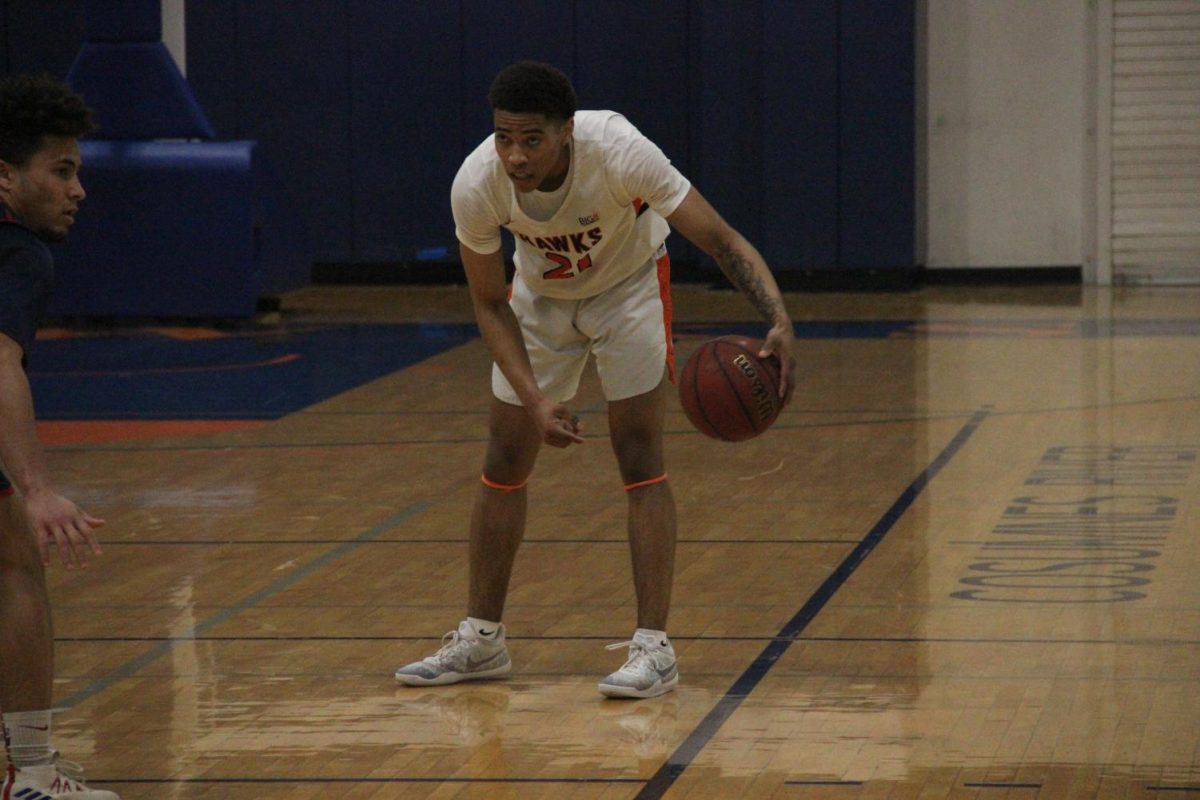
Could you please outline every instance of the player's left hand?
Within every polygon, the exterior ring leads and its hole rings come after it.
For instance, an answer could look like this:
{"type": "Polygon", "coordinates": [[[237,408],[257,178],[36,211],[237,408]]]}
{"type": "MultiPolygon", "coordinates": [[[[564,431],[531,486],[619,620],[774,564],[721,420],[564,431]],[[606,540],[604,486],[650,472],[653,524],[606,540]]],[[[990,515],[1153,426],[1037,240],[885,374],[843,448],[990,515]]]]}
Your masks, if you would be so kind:
{"type": "Polygon", "coordinates": [[[763,347],[758,355],[761,359],[773,356],[778,360],[780,367],[780,379],[779,394],[785,406],[789,403],[795,388],[795,374],[796,364],[794,352],[795,342],[792,324],[789,320],[787,323],[774,325],[767,334],[763,347]]]}
{"type": "Polygon", "coordinates": [[[89,556],[100,556],[102,552],[94,531],[104,525],[104,520],[94,517],[80,509],[71,501],[51,489],[43,489],[31,493],[25,497],[26,513],[31,528],[36,538],[43,565],[48,567],[51,563],[50,547],[56,547],[66,569],[87,568],[89,556]]]}
{"type": "Polygon", "coordinates": [[[573,444],[581,444],[585,441],[582,436],[582,425],[578,417],[564,404],[545,398],[543,401],[533,406],[530,413],[535,424],[541,433],[544,442],[554,447],[565,448],[573,444]]]}

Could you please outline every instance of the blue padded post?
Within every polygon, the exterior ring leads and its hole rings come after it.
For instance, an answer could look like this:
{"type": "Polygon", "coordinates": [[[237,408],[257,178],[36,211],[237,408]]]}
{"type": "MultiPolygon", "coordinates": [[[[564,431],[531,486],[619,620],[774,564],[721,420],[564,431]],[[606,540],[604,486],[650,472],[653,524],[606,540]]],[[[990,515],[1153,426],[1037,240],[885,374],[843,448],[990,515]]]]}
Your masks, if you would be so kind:
{"type": "Polygon", "coordinates": [[[93,109],[98,127],[97,136],[109,140],[142,140],[160,138],[181,138],[214,139],[215,132],[169,52],[161,41],[127,43],[85,42],[69,72],[67,81],[93,109]]]}
{"type": "Polygon", "coordinates": [[[143,140],[161,138],[214,139],[216,134],[171,55],[161,40],[161,0],[87,0],[85,7],[86,40],[69,71],[67,80],[94,110],[98,129],[97,136],[109,140],[143,140]]]}
{"type": "Polygon", "coordinates": [[[87,36],[67,79],[95,111],[98,136],[79,143],[89,197],[69,245],[60,251],[56,263],[56,291],[49,310],[59,316],[189,317],[249,317],[255,313],[258,298],[305,286],[311,278],[312,251],[307,234],[255,141],[214,142],[215,133],[161,38],[160,0],[87,0],[87,36]]]}
{"type": "Polygon", "coordinates": [[[88,194],[68,243],[56,249],[55,290],[48,309],[53,316],[246,318],[254,315],[258,298],[306,286],[311,276],[312,254],[307,235],[254,141],[202,142],[119,142],[84,139],[80,144],[85,171],[81,177],[88,194]]]}
{"type": "Polygon", "coordinates": [[[161,0],[87,0],[85,7],[85,35],[87,42],[157,42],[161,37],[161,0]]]}

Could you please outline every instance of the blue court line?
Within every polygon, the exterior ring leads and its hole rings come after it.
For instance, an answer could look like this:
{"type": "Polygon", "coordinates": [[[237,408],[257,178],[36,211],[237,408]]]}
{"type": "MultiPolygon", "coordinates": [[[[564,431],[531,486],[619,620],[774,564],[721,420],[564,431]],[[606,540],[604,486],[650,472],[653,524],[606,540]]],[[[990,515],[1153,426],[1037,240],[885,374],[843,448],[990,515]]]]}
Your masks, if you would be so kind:
{"type": "Polygon", "coordinates": [[[299,567],[294,571],[211,616],[180,634],[170,638],[143,654],[114,669],[110,673],[61,701],[55,708],[69,709],[97,695],[118,682],[131,676],[147,665],[170,652],[178,643],[196,639],[196,635],[224,622],[310,575],[319,569],[422,512],[432,504],[427,501],[420,501],[391,516],[357,537],[299,567]]]}
{"type": "Polygon", "coordinates": [[[1168,792],[1181,792],[1200,793],[1200,785],[1171,786],[1169,785],[1149,785],[1145,787],[1147,791],[1168,792]]]}
{"type": "MultiPolygon", "coordinates": [[[[341,539],[334,540],[322,539],[300,540],[255,540],[238,539],[234,540],[139,540],[105,541],[102,546],[219,546],[236,545],[240,546],[341,544],[347,540],[341,539]]],[[[826,545],[833,544],[856,545],[860,541],[855,539],[689,539],[676,539],[678,544],[799,545],[826,545]]],[[[522,540],[522,544],[613,544],[628,545],[628,539],[574,539],[528,538],[522,540]]],[[[450,544],[459,545],[469,543],[469,538],[427,539],[389,539],[376,539],[372,544],[450,544]]]]}
{"type": "MultiPolygon", "coordinates": [[[[289,443],[232,443],[177,445],[60,445],[48,447],[50,451],[67,453],[134,452],[179,452],[229,450],[343,449],[439,444],[449,445],[487,443],[487,436],[425,439],[415,438],[360,441],[289,443]]],[[[1113,402],[989,412],[991,417],[1024,417],[1082,411],[1113,409],[1169,403],[1191,403],[1200,401],[1200,394],[1113,402]]],[[[950,411],[891,418],[794,423],[778,422],[771,427],[774,431],[820,429],[942,421],[969,416],[966,412],[950,411]]],[[[696,429],[682,427],[664,429],[664,436],[702,436],[696,429]]],[[[797,411],[804,414],[843,413],[834,411],[797,411]]],[[[392,416],[401,416],[401,411],[392,416]]]]}
{"type": "MultiPolygon", "coordinates": [[[[808,340],[823,339],[892,339],[900,341],[937,338],[1016,338],[1101,339],[1135,337],[1185,337],[1200,336],[1200,320],[1191,318],[1155,319],[1078,319],[1060,317],[1046,319],[1028,318],[971,319],[847,320],[799,321],[793,324],[795,338],[808,340]]],[[[672,328],[677,335],[716,336],[732,334],[761,338],[764,328],[762,322],[719,323],[715,322],[676,322],[672,328]]]]}
{"type": "MultiPolygon", "coordinates": [[[[451,445],[488,443],[487,435],[478,436],[426,438],[380,439],[352,441],[251,443],[224,442],[209,444],[166,445],[140,444],[55,445],[46,448],[55,452],[97,453],[102,452],[192,452],[197,451],[329,449],[374,448],[417,445],[451,445]]],[[[915,422],[932,422],[963,418],[969,415],[959,412],[949,412],[945,414],[921,415],[896,418],[791,424],[775,423],[771,430],[799,430],[879,425],[904,424],[915,422]]],[[[664,429],[664,436],[703,436],[700,432],[690,427],[669,428],[664,429]]],[[[1007,412],[1011,414],[1043,413],[1040,411],[1007,412]]],[[[599,441],[607,438],[601,434],[588,437],[599,441]]],[[[404,412],[397,412],[393,417],[405,416],[404,412]]],[[[1056,412],[1064,409],[1051,409],[1056,412]]]]}
{"type": "Polygon", "coordinates": [[[217,778],[121,778],[88,779],[88,784],[99,785],[137,784],[146,785],[265,784],[269,785],[286,784],[640,784],[645,783],[644,779],[615,777],[611,778],[583,777],[540,778],[467,778],[447,776],[443,777],[356,777],[352,778],[320,777],[259,778],[245,777],[217,778]]]}
{"type": "MultiPolygon", "coordinates": [[[[716,642],[755,642],[784,641],[889,644],[917,644],[936,643],[984,645],[1083,645],[1149,647],[1200,647],[1200,640],[1036,639],[912,637],[820,637],[801,636],[786,639],[771,635],[750,636],[672,635],[671,641],[716,642]]],[[[193,641],[425,641],[432,637],[424,635],[282,635],[258,636],[193,636],[193,641]]],[[[169,641],[174,637],[160,636],[68,636],[54,638],[57,643],[152,642],[169,641]]],[[[627,633],[616,633],[611,635],[574,635],[506,636],[506,641],[610,641],[621,638],[627,633]]]]}
{"type": "Polygon", "coordinates": [[[935,476],[958,452],[990,413],[987,409],[975,412],[948,444],[914,481],[907,487],[856,547],[821,585],[800,610],[780,631],[776,640],[770,642],[699,724],[651,778],[634,800],[648,800],[661,798],[694,760],[727,720],[763,679],[808,625],[891,529],[935,476]]]}

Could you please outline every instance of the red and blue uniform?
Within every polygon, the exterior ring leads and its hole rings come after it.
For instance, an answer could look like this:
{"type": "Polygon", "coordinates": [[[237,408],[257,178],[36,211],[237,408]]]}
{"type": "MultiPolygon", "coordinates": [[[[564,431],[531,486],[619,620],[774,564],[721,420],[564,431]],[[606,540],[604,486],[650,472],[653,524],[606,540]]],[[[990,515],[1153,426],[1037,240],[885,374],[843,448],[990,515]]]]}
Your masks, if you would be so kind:
{"type": "MultiPolygon", "coordinates": [[[[47,245],[35,234],[19,222],[8,209],[0,204],[0,335],[8,336],[22,348],[22,365],[26,365],[35,338],[38,325],[45,311],[53,279],[53,260],[47,245]]],[[[13,490],[7,478],[0,471],[0,496],[10,495],[13,490]]]]}

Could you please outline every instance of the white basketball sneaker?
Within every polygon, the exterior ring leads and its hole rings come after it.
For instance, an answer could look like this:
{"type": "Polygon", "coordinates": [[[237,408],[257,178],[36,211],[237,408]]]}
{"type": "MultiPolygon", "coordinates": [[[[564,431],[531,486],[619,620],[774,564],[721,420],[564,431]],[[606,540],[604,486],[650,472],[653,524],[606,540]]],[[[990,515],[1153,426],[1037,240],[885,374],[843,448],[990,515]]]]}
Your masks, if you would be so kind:
{"type": "Polygon", "coordinates": [[[432,656],[399,668],[394,675],[402,684],[419,686],[452,684],[467,680],[494,678],[508,673],[511,668],[511,661],[505,643],[505,629],[501,623],[493,639],[482,635],[483,631],[477,633],[465,619],[460,624],[457,630],[448,632],[443,638],[442,647],[432,656]]]}
{"type": "Polygon", "coordinates": [[[16,800],[120,800],[118,795],[109,791],[91,789],[82,783],[82,768],[77,764],[63,760],[59,761],[56,753],[54,760],[44,765],[18,767],[8,764],[5,781],[0,789],[0,798],[16,800]]]}
{"type": "Polygon", "coordinates": [[[669,641],[645,634],[639,630],[631,641],[606,646],[611,650],[629,646],[629,658],[621,668],[600,681],[598,686],[600,693],[608,697],[627,698],[647,698],[659,696],[673,690],[678,682],[678,673],[675,653],[669,641]]]}

